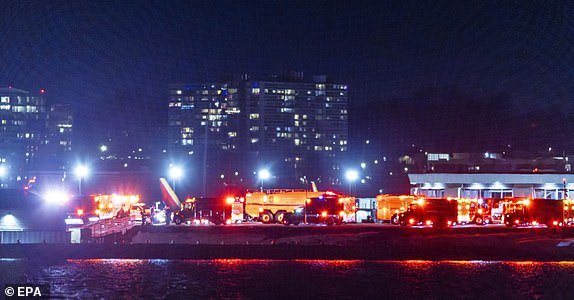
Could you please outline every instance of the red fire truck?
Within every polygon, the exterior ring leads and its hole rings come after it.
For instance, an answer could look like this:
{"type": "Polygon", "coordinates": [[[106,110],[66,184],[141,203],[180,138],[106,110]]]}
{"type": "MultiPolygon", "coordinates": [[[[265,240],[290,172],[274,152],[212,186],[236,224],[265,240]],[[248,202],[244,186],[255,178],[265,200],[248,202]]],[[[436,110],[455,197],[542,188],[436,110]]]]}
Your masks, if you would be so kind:
{"type": "Polygon", "coordinates": [[[424,225],[436,227],[444,227],[454,225],[457,221],[458,214],[457,211],[458,202],[456,200],[443,198],[419,198],[419,199],[411,203],[408,209],[404,212],[399,213],[398,221],[401,226],[412,225],[424,225]]]}
{"type": "Polygon", "coordinates": [[[512,198],[505,202],[504,213],[504,222],[507,227],[518,226],[533,226],[545,224],[548,227],[559,227],[563,226],[564,216],[564,200],[520,198],[512,198]]]}

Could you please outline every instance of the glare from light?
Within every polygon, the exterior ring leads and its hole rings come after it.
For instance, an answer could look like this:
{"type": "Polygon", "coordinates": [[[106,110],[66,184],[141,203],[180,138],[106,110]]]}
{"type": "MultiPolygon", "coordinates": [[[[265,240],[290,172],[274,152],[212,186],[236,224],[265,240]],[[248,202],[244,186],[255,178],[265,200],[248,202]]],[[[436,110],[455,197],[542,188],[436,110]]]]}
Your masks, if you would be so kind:
{"type": "Polygon", "coordinates": [[[7,175],[7,169],[6,167],[2,165],[1,167],[0,165],[0,177],[3,177],[7,175]]]}
{"type": "Polygon", "coordinates": [[[109,148],[105,145],[101,145],[100,147],[100,151],[102,152],[106,152],[108,149],[109,148]]]}
{"type": "Polygon", "coordinates": [[[11,214],[7,214],[0,218],[0,230],[10,231],[14,231],[14,230],[18,231],[22,231],[23,227],[22,229],[19,224],[18,219],[11,214]]]}
{"type": "Polygon", "coordinates": [[[355,170],[348,170],[345,175],[347,180],[351,182],[356,181],[359,177],[359,175],[357,171],[355,170]]]}
{"type": "Polygon", "coordinates": [[[43,198],[49,203],[54,204],[62,204],[68,202],[69,198],[69,197],[65,192],[56,190],[54,191],[50,191],[44,194],[43,198]]]}
{"type": "Polygon", "coordinates": [[[182,177],[183,175],[183,171],[180,167],[176,166],[172,166],[171,168],[170,166],[169,174],[172,179],[178,179],[182,177]]]}
{"type": "Polygon", "coordinates": [[[260,179],[265,180],[269,179],[271,175],[269,171],[265,169],[258,171],[259,177],[260,179]]]}
{"type": "Polygon", "coordinates": [[[82,165],[78,165],[75,169],[75,173],[77,177],[81,178],[85,178],[88,174],[89,173],[89,169],[86,166],[82,165]]]}

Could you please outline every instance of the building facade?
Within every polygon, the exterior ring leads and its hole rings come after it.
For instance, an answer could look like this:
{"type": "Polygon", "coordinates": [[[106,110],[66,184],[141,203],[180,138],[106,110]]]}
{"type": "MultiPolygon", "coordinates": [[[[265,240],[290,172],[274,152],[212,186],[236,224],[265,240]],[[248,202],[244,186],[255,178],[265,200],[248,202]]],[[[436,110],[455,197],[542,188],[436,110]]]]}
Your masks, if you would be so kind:
{"type": "Polygon", "coordinates": [[[69,106],[54,105],[49,107],[46,103],[43,90],[36,94],[23,90],[10,87],[8,88],[0,88],[0,165],[2,169],[1,188],[27,181],[26,177],[34,170],[63,169],[68,154],[71,150],[72,114],[69,106]]]}
{"type": "Polygon", "coordinates": [[[466,174],[444,173],[432,173],[427,174],[408,174],[411,186],[411,194],[435,197],[489,198],[522,197],[542,198],[551,199],[563,199],[574,195],[574,174],[521,174],[499,173],[466,174]]]}
{"type": "Polygon", "coordinates": [[[325,77],[316,77],[311,83],[298,80],[248,80],[201,84],[174,84],[169,87],[168,117],[169,121],[169,152],[175,155],[188,157],[202,171],[201,175],[207,180],[218,177],[219,183],[250,185],[254,184],[254,172],[262,168],[270,169],[278,184],[287,185],[297,182],[304,183],[314,179],[336,185],[341,161],[348,149],[348,85],[328,82],[325,77]]]}
{"type": "Polygon", "coordinates": [[[415,172],[408,174],[412,194],[436,197],[491,198],[516,197],[527,197],[553,199],[563,199],[573,195],[574,189],[574,175],[572,171],[570,162],[572,158],[564,154],[552,153],[551,149],[544,153],[494,153],[490,152],[478,153],[426,153],[424,158],[418,157],[418,167],[413,169],[423,172],[415,172]]]}

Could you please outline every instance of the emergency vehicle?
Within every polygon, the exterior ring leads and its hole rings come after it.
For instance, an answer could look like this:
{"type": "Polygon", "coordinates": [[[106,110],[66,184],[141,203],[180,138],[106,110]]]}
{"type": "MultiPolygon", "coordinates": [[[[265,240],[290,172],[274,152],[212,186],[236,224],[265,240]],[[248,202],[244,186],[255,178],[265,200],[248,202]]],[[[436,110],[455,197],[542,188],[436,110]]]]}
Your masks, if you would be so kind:
{"type": "Polygon", "coordinates": [[[504,222],[507,227],[518,226],[533,226],[545,224],[548,227],[558,227],[563,226],[564,216],[564,201],[560,200],[533,198],[514,198],[505,200],[504,213],[504,222]]]}
{"type": "Polygon", "coordinates": [[[444,227],[456,224],[458,215],[458,209],[457,211],[458,201],[448,198],[420,198],[411,203],[409,207],[405,212],[399,213],[399,223],[401,226],[412,225],[424,225],[438,227],[444,227]]]}
{"type": "Polygon", "coordinates": [[[227,223],[226,217],[230,217],[230,210],[223,198],[192,198],[190,197],[185,200],[180,209],[176,210],[173,214],[173,222],[178,225],[186,222],[196,224],[207,224],[211,223],[217,225],[227,223]]]}
{"type": "Polygon", "coordinates": [[[259,191],[246,193],[245,198],[244,212],[247,219],[250,220],[260,221],[265,224],[274,223],[282,223],[285,213],[294,211],[295,209],[304,205],[307,199],[321,196],[325,193],[317,191],[315,186],[313,186],[313,191],[299,190],[271,189],[265,192],[259,191]]]}
{"type": "Polygon", "coordinates": [[[376,212],[376,216],[377,220],[384,222],[388,222],[392,224],[399,225],[398,218],[399,213],[404,212],[408,209],[411,203],[417,199],[417,196],[409,195],[399,195],[379,194],[376,198],[377,203],[376,212]]]}
{"type": "Polygon", "coordinates": [[[336,194],[328,192],[320,196],[310,198],[305,201],[305,205],[297,208],[292,212],[285,212],[283,222],[286,226],[291,224],[298,225],[299,223],[314,224],[327,224],[325,225],[341,224],[345,222],[345,218],[347,214],[345,201],[348,200],[336,194]]]}
{"type": "Polygon", "coordinates": [[[132,210],[136,211],[135,206],[139,205],[140,201],[139,195],[102,194],[92,195],[86,197],[80,197],[72,200],[68,207],[72,210],[68,212],[67,222],[72,224],[72,220],[79,224],[85,224],[89,222],[94,222],[105,219],[128,217],[132,215],[132,210]]]}
{"type": "Polygon", "coordinates": [[[564,208],[563,206],[564,212],[564,225],[572,226],[574,223],[574,199],[565,199],[564,201],[563,199],[564,208]]]}

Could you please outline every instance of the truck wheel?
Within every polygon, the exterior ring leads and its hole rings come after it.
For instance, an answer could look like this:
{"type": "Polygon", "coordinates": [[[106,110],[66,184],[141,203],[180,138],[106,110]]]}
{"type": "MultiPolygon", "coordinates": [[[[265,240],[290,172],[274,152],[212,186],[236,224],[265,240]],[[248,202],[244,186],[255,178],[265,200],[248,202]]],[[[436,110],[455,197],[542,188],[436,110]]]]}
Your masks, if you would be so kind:
{"type": "Polygon", "coordinates": [[[176,225],[180,225],[183,221],[181,217],[177,216],[175,217],[174,218],[174,222],[176,225]]]}
{"type": "Polygon", "coordinates": [[[284,221],[285,217],[285,213],[281,211],[279,212],[277,212],[275,216],[275,221],[278,223],[282,223],[284,221]]]}
{"type": "Polygon", "coordinates": [[[391,224],[395,225],[399,225],[398,215],[396,214],[394,214],[391,218],[391,224]]]}
{"type": "Polygon", "coordinates": [[[282,223],[287,226],[291,224],[291,220],[290,222],[289,218],[284,218],[286,219],[283,219],[282,223]]]}
{"type": "Polygon", "coordinates": [[[334,221],[332,217],[328,217],[325,221],[326,225],[330,226],[334,224],[334,221]]]}
{"type": "Polygon", "coordinates": [[[513,226],[512,222],[505,222],[506,227],[511,228],[513,226]]]}
{"type": "Polygon", "coordinates": [[[406,226],[407,224],[408,223],[404,220],[401,220],[399,223],[400,226],[406,226]]]}
{"type": "Polygon", "coordinates": [[[474,221],[475,224],[480,225],[484,225],[484,221],[483,221],[482,217],[476,217],[474,221]]]}
{"type": "Polygon", "coordinates": [[[273,219],[273,217],[271,213],[267,212],[262,212],[264,213],[261,213],[259,218],[262,223],[265,224],[270,224],[273,219]]]}

